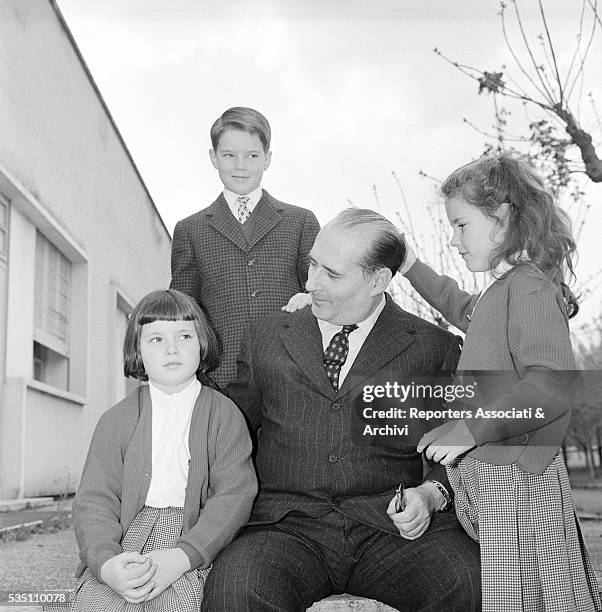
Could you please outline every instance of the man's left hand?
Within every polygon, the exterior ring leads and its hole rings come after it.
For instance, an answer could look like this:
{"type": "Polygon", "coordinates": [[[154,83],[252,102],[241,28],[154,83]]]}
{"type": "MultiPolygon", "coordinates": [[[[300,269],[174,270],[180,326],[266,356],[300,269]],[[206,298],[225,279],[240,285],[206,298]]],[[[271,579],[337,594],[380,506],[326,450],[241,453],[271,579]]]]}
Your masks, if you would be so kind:
{"type": "Polygon", "coordinates": [[[430,524],[433,513],[434,513],[436,504],[433,492],[429,487],[428,482],[415,488],[407,488],[405,492],[406,508],[401,512],[395,514],[395,497],[393,497],[388,507],[387,512],[402,537],[408,540],[414,540],[420,537],[427,529],[430,524]]]}

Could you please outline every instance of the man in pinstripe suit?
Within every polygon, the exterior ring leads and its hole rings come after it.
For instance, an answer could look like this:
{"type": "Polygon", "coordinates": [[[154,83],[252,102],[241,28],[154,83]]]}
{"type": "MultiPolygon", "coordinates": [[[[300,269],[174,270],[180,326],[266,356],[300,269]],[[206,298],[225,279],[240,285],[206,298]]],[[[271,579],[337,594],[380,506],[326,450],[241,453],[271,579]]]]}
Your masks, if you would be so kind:
{"type": "Polygon", "coordinates": [[[462,531],[449,505],[445,472],[439,465],[423,475],[423,462],[415,446],[398,439],[382,444],[359,440],[355,434],[356,402],[366,384],[406,383],[417,376],[432,381],[455,367],[460,350],[455,336],[400,309],[384,292],[406,254],[402,237],[392,224],[373,211],[350,209],[340,214],[320,231],[311,251],[307,287],[312,296],[312,307],[292,314],[276,313],[256,323],[245,338],[239,358],[237,382],[229,390],[258,434],[256,464],[261,488],[248,527],[218,556],[208,579],[203,609],[209,611],[303,610],[330,594],[343,592],[373,598],[401,610],[466,611],[480,609],[479,547],[462,531]],[[406,488],[406,509],[396,513],[393,494],[400,481],[406,488]]]}

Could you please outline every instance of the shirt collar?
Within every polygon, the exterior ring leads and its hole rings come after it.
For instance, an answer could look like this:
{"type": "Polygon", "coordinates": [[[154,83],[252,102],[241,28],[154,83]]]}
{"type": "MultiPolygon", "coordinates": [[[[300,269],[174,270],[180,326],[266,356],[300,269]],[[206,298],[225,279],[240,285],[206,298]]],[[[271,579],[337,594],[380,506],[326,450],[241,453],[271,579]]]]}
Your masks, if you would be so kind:
{"type": "MultiPolygon", "coordinates": [[[[261,185],[246,195],[249,199],[247,206],[251,212],[254,210],[262,196],[263,191],[261,185]]],[[[236,200],[242,196],[224,188],[223,194],[230,209],[236,217],[238,205],[236,200]]]]}
{"type": "Polygon", "coordinates": [[[196,399],[201,388],[201,384],[195,376],[190,383],[182,390],[176,393],[170,394],[166,393],[158,388],[151,382],[148,383],[151,399],[154,403],[159,402],[163,404],[170,402],[174,403],[180,406],[185,405],[192,405],[196,399]]]}
{"type": "MultiPolygon", "coordinates": [[[[357,323],[358,328],[361,330],[364,336],[368,335],[375,324],[386,304],[386,299],[383,293],[381,300],[373,312],[364,320],[357,323]]],[[[317,319],[320,330],[323,336],[326,335],[330,336],[333,335],[341,330],[343,326],[330,323],[323,320],[317,319]]]]}

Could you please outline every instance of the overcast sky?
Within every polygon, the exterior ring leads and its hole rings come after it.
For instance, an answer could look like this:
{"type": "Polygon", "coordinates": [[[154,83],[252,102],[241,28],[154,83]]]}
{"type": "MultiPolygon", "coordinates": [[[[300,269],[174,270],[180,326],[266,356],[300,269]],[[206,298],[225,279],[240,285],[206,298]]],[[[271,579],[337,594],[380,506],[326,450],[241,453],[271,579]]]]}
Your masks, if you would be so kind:
{"type": "MultiPolygon", "coordinates": [[[[433,53],[435,46],[459,62],[497,71],[513,60],[504,46],[497,0],[57,0],[61,10],[153,198],[170,232],[176,221],[212,203],[222,187],[208,158],[210,125],[228,106],[252,106],[266,115],[272,126],[272,163],[262,183],[276,198],[312,209],[323,224],[349,203],[374,208],[393,219],[397,210],[407,215],[392,172],[396,173],[406,197],[418,235],[429,242],[433,227],[425,208],[437,200],[434,182],[419,175],[419,170],[438,178],[479,155],[485,139],[461,121],[466,116],[485,130],[493,123],[492,97],[476,95],[477,85],[433,53]]],[[[550,0],[544,3],[560,64],[568,66],[574,49],[581,3],[550,0]]],[[[581,259],[578,270],[583,279],[602,267],[599,244],[602,221],[602,186],[586,185],[592,212],[580,240],[581,259]]],[[[598,32],[587,69],[584,93],[591,91],[602,105],[602,36],[598,32]]],[[[543,31],[535,0],[519,1],[530,39],[543,31]]],[[[584,96],[581,112],[585,128],[595,126],[595,117],[584,96]]],[[[601,311],[602,288],[587,302],[587,316],[601,311]]],[[[522,131],[525,116],[520,107],[512,107],[516,133],[522,131]]],[[[520,43],[515,27],[510,30],[518,50],[520,43]]]]}

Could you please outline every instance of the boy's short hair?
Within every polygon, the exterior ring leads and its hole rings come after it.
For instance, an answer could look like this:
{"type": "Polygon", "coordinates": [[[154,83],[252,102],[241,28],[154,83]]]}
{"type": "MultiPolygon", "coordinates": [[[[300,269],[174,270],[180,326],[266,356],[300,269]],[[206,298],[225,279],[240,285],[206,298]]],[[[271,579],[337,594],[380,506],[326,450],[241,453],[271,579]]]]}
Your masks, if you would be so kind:
{"type": "Polygon", "coordinates": [[[383,216],[373,210],[356,208],[347,208],[342,211],[327,224],[342,229],[361,229],[366,241],[366,248],[360,265],[368,272],[374,272],[382,268],[388,268],[394,277],[404,260],[406,251],[405,243],[402,235],[395,225],[383,216]]]}
{"type": "Polygon", "coordinates": [[[140,300],[129,317],[123,348],[124,366],[124,376],[148,381],[140,351],[140,339],[142,326],[159,320],[174,321],[193,321],[200,345],[200,361],[197,373],[203,373],[217,366],[219,361],[219,345],[217,335],[208,318],[194,299],[179,291],[172,289],[152,291],[140,300]]]}
{"type": "Polygon", "coordinates": [[[261,142],[265,153],[267,154],[270,148],[271,136],[271,129],[268,120],[259,112],[251,108],[245,107],[232,107],[224,112],[214,123],[211,128],[210,134],[213,150],[216,151],[222,134],[227,130],[240,130],[252,135],[257,135],[261,142]]]}

